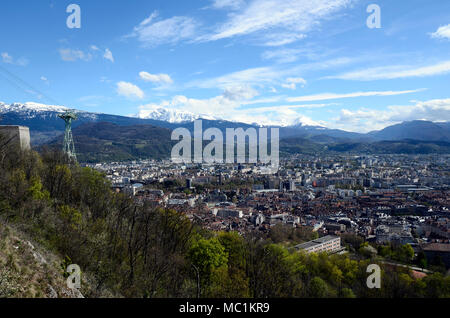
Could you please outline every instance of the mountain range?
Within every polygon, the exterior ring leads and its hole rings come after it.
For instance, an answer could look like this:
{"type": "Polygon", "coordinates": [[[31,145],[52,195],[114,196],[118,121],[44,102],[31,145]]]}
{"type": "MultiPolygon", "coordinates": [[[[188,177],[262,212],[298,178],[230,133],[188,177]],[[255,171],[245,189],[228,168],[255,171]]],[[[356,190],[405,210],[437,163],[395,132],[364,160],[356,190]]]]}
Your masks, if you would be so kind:
{"type": "Polygon", "coordinates": [[[176,123],[191,122],[201,117],[189,112],[173,110],[174,109],[167,109],[160,107],[156,107],[149,109],[143,109],[139,111],[137,117],[143,119],[152,119],[172,123],[176,123]]]}
{"type": "Polygon", "coordinates": [[[425,141],[450,141],[450,127],[449,123],[435,123],[427,121],[421,121],[417,120],[415,121],[406,122],[387,127],[382,130],[368,133],[369,136],[377,140],[395,141],[396,140],[411,139],[425,141]]]}
{"type": "MultiPolygon", "coordinates": [[[[218,128],[224,132],[226,128],[257,128],[259,126],[199,116],[185,112],[155,108],[147,111],[142,111],[135,117],[130,117],[81,111],[76,111],[78,118],[73,124],[75,141],[77,142],[77,149],[83,159],[88,161],[116,159],[126,160],[145,156],[159,159],[164,153],[169,154],[170,138],[170,131],[181,126],[193,132],[194,120],[202,118],[204,130],[211,127],[218,128]]],[[[324,151],[378,153],[449,153],[450,133],[450,122],[436,123],[418,120],[398,124],[365,134],[317,126],[309,126],[300,124],[280,128],[280,150],[288,153],[315,153],[324,151]]],[[[65,107],[45,105],[36,103],[21,103],[7,104],[0,102],[0,125],[24,125],[30,128],[32,145],[36,147],[46,144],[60,144],[65,125],[58,115],[69,109],[65,107]]]]}
{"type": "MultiPolygon", "coordinates": [[[[73,137],[76,145],[77,157],[80,162],[97,162],[128,161],[142,158],[155,159],[166,159],[170,156],[171,150],[175,142],[171,140],[171,130],[150,125],[136,125],[122,126],[108,122],[100,122],[98,123],[86,123],[73,129],[73,137]]],[[[60,148],[63,141],[63,136],[61,135],[45,145],[54,148],[60,148]]]]}

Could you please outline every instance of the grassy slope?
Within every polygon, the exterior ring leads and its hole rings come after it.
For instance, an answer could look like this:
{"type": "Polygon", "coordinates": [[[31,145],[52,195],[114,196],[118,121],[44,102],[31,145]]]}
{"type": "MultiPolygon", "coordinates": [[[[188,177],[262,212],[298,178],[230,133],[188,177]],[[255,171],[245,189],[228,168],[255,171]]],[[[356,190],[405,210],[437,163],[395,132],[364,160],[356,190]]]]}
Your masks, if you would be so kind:
{"type": "Polygon", "coordinates": [[[61,257],[44,250],[36,244],[29,241],[25,235],[14,229],[10,226],[0,223],[0,297],[29,298],[74,298],[83,297],[80,292],[67,288],[61,265],[63,261],[61,257]]]}

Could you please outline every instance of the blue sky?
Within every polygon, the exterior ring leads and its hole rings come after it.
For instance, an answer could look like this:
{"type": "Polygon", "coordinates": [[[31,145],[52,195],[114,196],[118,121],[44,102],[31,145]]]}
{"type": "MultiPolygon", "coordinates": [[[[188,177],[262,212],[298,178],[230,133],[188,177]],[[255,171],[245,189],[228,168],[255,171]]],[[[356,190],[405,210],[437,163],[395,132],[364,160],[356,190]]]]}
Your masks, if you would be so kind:
{"type": "Polygon", "coordinates": [[[225,0],[172,1],[142,0],[117,1],[102,0],[2,0],[0,6],[0,100],[7,103],[31,101],[46,104],[57,104],[93,112],[143,116],[160,107],[242,122],[265,124],[292,124],[298,122],[362,132],[378,129],[401,121],[419,119],[438,121],[450,121],[450,1],[434,0],[383,1],[345,0],[225,0]],[[81,7],[81,29],[67,28],[67,6],[73,2],[81,7]],[[370,4],[377,4],[381,10],[381,28],[368,28],[366,21],[371,14],[365,11],[370,4]]]}

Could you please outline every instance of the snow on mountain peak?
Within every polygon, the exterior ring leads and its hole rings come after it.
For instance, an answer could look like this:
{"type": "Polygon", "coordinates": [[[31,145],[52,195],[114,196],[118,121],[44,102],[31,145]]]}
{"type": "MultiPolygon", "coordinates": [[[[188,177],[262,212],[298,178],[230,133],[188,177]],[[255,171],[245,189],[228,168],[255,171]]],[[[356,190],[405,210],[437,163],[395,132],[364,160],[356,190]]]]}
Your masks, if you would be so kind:
{"type": "Polygon", "coordinates": [[[69,109],[69,108],[62,106],[57,106],[41,104],[33,102],[28,102],[23,104],[21,103],[17,103],[7,104],[0,102],[0,113],[15,112],[43,112],[47,111],[56,112],[64,112],[69,109]]]}
{"type": "Polygon", "coordinates": [[[302,117],[299,117],[292,122],[290,126],[309,126],[318,127],[322,127],[324,126],[310,118],[305,116],[300,116],[302,117]]]}
{"type": "Polygon", "coordinates": [[[143,119],[151,119],[169,122],[170,123],[176,123],[191,122],[201,117],[200,116],[189,112],[183,111],[179,111],[171,109],[167,109],[160,107],[147,108],[149,107],[140,110],[137,117],[143,119]]]}

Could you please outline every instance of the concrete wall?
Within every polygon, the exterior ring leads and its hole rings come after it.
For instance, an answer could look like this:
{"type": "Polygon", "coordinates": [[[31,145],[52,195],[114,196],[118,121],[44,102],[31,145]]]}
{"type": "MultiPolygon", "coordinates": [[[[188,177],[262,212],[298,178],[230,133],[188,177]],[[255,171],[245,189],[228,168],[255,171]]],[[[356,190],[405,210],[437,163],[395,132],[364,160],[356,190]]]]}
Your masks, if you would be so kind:
{"type": "Polygon", "coordinates": [[[0,134],[6,138],[5,142],[7,141],[9,146],[14,146],[19,147],[23,150],[28,150],[31,148],[30,141],[30,135],[29,128],[24,126],[0,126],[0,134]]]}

